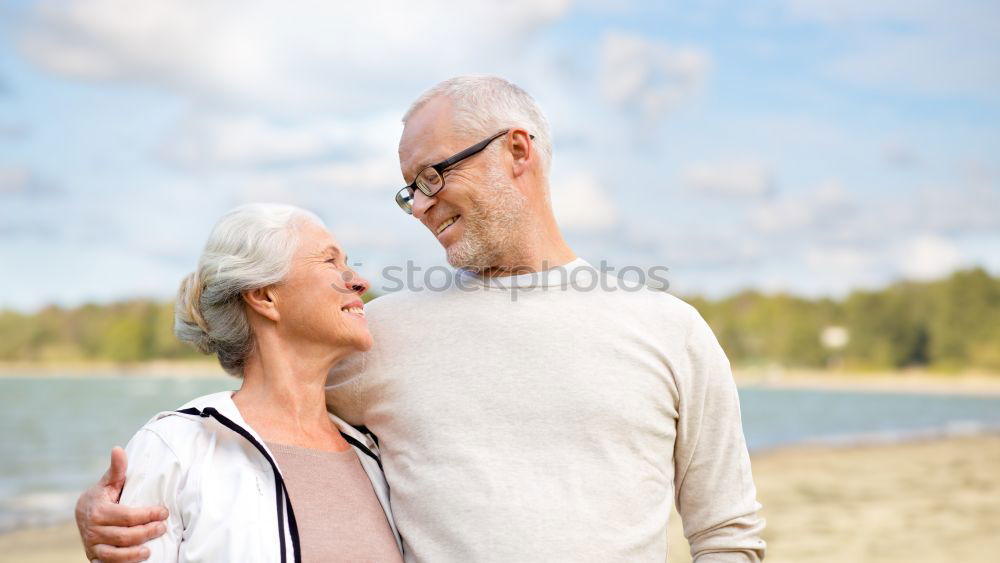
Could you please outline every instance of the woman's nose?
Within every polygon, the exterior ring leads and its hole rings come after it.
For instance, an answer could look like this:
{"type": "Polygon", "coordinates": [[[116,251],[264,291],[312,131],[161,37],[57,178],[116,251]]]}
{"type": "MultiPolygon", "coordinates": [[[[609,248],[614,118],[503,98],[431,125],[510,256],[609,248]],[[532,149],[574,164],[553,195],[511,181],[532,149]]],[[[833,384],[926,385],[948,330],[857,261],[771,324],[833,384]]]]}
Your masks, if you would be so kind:
{"type": "Polygon", "coordinates": [[[352,270],[353,276],[348,282],[350,288],[359,295],[363,295],[370,287],[370,282],[352,270]]]}

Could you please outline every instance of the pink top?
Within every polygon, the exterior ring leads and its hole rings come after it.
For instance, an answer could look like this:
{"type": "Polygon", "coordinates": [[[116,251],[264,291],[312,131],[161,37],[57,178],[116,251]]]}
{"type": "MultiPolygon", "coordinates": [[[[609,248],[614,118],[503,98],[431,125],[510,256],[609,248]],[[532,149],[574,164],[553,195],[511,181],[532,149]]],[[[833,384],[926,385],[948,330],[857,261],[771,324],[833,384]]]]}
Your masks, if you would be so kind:
{"type": "Polygon", "coordinates": [[[390,527],[372,486],[353,449],[340,452],[331,452],[297,447],[267,442],[267,446],[274,454],[287,486],[299,529],[303,563],[342,561],[384,562],[401,563],[402,559],[390,527]]]}

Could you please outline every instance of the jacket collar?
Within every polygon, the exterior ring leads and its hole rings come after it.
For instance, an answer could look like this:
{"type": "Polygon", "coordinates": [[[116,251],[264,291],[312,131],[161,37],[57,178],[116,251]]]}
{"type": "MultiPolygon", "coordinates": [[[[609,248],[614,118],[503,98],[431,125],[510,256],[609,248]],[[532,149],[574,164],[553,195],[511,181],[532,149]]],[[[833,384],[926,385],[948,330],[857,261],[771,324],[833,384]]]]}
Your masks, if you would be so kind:
{"type": "MultiPolygon", "coordinates": [[[[275,461],[276,457],[262,437],[244,419],[232,398],[234,391],[225,391],[199,397],[190,401],[177,410],[162,412],[155,416],[154,421],[168,416],[197,414],[193,412],[182,412],[188,409],[196,409],[197,413],[204,413],[206,409],[211,408],[246,432],[247,436],[255,440],[271,460],[275,461]]],[[[363,460],[362,465],[371,480],[384,480],[382,473],[382,465],[377,453],[377,445],[372,436],[365,434],[339,418],[328,413],[334,423],[360,459],[369,458],[375,462],[376,466],[368,466],[363,460]]],[[[386,510],[387,514],[391,514],[387,506],[389,499],[385,499],[383,506],[386,510]]],[[[277,471],[281,473],[279,466],[277,471]]]]}
{"type": "MultiPolygon", "coordinates": [[[[183,405],[180,409],[191,408],[196,408],[202,411],[210,406],[231,420],[244,428],[263,444],[264,440],[257,433],[244,419],[232,398],[234,391],[223,391],[196,398],[183,405]]],[[[364,444],[370,443],[370,438],[350,424],[329,412],[328,414],[331,420],[341,432],[364,444]]],[[[157,419],[176,413],[173,410],[158,414],[157,419]]]]}

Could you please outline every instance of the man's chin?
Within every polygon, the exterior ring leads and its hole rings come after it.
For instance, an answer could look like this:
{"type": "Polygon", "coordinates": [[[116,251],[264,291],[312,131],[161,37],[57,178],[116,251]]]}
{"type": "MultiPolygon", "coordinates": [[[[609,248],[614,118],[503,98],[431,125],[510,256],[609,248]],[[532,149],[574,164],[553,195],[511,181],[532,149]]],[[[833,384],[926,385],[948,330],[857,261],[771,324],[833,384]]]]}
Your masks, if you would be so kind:
{"type": "Polygon", "coordinates": [[[457,269],[472,269],[465,257],[456,256],[451,252],[446,249],[446,259],[449,265],[457,269]]]}
{"type": "Polygon", "coordinates": [[[467,254],[463,254],[460,251],[456,252],[447,252],[447,260],[450,265],[457,269],[463,269],[475,273],[481,273],[486,270],[495,266],[497,261],[493,256],[486,253],[473,255],[467,254]]]}
{"type": "Polygon", "coordinates": [[[478,233],[463,231],[458,238],[445,247],[447,262],[453,267],[477,272],[481,272],[494,266],[501,255],[498,249],[487,243],[491,239],[478,233]]]}
{"type": "Polygon", "coordinates": [[[457,241],[446,247],[446,257],[448,264],[457,269],[464,269],[477,271],[482,268],[479,264],[480,260],[476,260],[477,257],[472,255],[464,246],[461,241],[457,241]]]}

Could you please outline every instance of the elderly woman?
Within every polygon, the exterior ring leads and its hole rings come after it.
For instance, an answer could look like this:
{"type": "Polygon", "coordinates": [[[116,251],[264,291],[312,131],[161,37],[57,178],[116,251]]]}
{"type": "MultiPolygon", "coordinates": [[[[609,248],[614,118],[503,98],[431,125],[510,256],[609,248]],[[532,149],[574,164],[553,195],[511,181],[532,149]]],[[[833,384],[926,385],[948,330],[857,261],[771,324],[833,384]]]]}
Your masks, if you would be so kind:
{"type": "Polygon", "coordinates": [[[197,398],[175,411],[160,413],[137,432],[126,447],[129,466],[120,503],[132,505],[164,505],[169,511],[165,534],[147,543],[150,561],[401,561],[400,542],[391,518],[386,488],[373,439],[326,412],[324,385],[329,369],[349,354],[372,347],[361,295],[369,285],[348,267],[345,252],[314,214],[291,206],[254,204],[240,207],[223,216],[210,235],[195,272],[182,281],[176,307],[175,333],[207,354],[215,354],[225,371],[242,378],[241,389],[197,398]]]}

